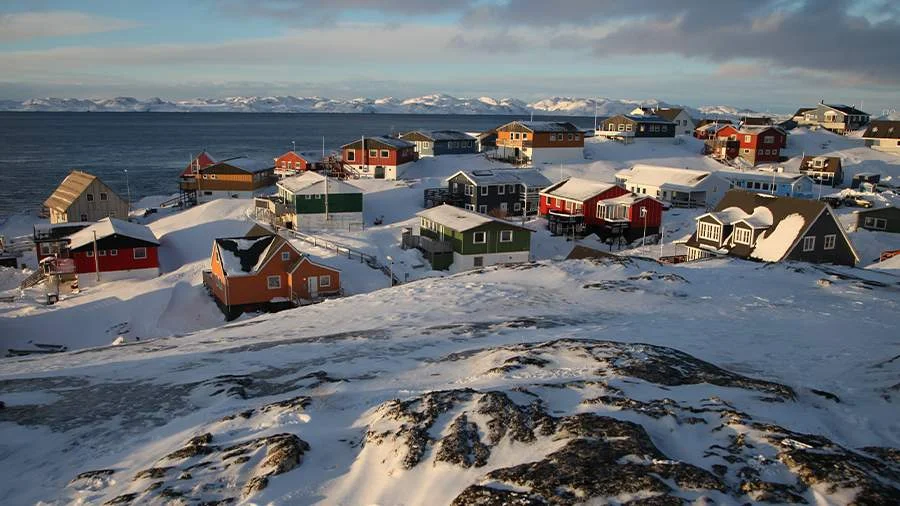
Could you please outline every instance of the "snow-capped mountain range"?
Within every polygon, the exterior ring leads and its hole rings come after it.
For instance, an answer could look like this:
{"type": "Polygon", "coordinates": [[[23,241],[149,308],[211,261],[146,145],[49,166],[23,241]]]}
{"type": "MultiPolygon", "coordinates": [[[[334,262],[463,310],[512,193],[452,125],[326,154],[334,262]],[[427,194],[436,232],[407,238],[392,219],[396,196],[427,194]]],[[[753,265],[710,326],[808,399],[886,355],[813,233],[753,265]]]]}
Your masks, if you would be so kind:
{"type": "MultiPolygon", "coordinates": [[[[316,112],[325,113],[389,113],[412,114],[504,114],[519,115],[532,113],[579,116],[592,116],[595,112],[602,116],[626,113],[638,106],[663,107],[673,105],[657,99],[637,100],[624,100],[597,98],[552,97],[529,103],[515,98],[459,98],[444,94],[434,94],[419,97],[402,99],[393,97],[341,99],[317,97],[271,96],[242,96],[223,98],[202,98],[173,101],[156,98],[142,100],[131,97],[119,97],[107,99],[39,98],[22,101],[0,100],[0,111],[84,112],[253,112],[286,113],[316,112]]],[[[694,115],[729,115],[752,111],[724,106],[710,106],[697,109],[687,108],[694,115]]]]}

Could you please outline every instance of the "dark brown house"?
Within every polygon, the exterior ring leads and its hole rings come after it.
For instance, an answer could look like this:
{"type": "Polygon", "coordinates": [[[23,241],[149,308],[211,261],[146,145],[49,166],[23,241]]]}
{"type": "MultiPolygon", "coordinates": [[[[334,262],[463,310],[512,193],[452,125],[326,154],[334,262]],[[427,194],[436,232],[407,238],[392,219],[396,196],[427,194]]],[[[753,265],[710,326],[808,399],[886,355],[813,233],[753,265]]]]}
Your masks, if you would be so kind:
{"type": "Polygon", "coordinates": [[[900,209],[892,206],[860,211],[855,211],[857,219],[856,227],[874,231],[900,233],[900,209]]]}
{"type": "Polygon", "coordinates": [[[778,262],[788,260],[853,266],[859,261],[859,257],[830,207],[823,202],[786,197],[781,197],[740,190],[730,190],[713,211],[696,218],[697,229],[687,242],[688,260],[696,260],[717,256],[733,256],[746,259],[767,262],[778,262]]]}
{"type": "Polygon", "coordinates": [[[805,174],[818,184],[827,185],[834,187],[840,185],[843,181],[842,163],[840,157],[828,156],[805,156],[802,160],[799,169],[801,173],[805,174]]]}

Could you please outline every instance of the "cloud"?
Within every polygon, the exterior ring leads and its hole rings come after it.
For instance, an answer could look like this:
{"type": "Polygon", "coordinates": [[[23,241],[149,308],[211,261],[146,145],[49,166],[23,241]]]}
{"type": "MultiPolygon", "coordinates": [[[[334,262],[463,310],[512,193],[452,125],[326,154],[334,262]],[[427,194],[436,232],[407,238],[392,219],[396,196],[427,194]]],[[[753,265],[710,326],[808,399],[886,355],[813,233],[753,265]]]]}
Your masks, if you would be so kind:
{"type": "Polygon", "coordinates": [[[123,30],[139,26],[139,24],[131,21],[102,16],[96,16],[74,11],[44,11],[42,12],[26,12],[6,14],[0,14],[0,42],[15,42],[39,38],[82,35],[123,30]]]}

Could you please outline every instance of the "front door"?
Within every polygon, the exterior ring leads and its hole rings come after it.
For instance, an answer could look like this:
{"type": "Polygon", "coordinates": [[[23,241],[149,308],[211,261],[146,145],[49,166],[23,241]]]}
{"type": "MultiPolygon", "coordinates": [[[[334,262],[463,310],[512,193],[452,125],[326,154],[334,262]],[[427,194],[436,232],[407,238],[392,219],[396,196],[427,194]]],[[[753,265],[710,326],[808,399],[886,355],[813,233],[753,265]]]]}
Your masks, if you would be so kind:
{"type": "Polygon", "coordinates": [[[318,282],[318,277],[314,276],[308,277],[308,290],[310,298],[313,298],[317,296],[318,282]]]}

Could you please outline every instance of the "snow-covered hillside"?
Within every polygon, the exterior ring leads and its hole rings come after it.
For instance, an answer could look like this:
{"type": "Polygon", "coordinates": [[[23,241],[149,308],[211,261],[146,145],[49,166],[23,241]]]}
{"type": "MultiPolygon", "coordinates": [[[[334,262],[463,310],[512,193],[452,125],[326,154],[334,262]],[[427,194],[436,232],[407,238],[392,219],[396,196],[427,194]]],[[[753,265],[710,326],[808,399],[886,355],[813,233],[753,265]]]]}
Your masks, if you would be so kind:
{"type": "MultiPolygon", "coordinates": [[[[379,113],[418,114],[503,114],[524,115],[532,113],[557,115],[592,116],[596,110],[599,115],[606,116],[629,112],[637,106],[668,106],[673,105],[656,99],[640,100],[626,100],[561,97],[552,97],[530,103],[512,98],[459,98],[444,94],[435,94],[405,99],[391,97],[377,98],[334,99],[319,97],[272,96],[266,97],[257,96],[218,98],[202,98],[172,101],[155,98],[140,100],[130,97],[119,97],[107,99],[37,98],[20,102],[7,100],[0,101],[0,110],[9,111],[134,112],[264,112],[379,113]]],[[[736,112],[737,108],[714,108],[719,115],[730,115],[725,110],[736,112]]],[[[701,115],[703,109],[688,109],[692,114],[701,115]]]]}

